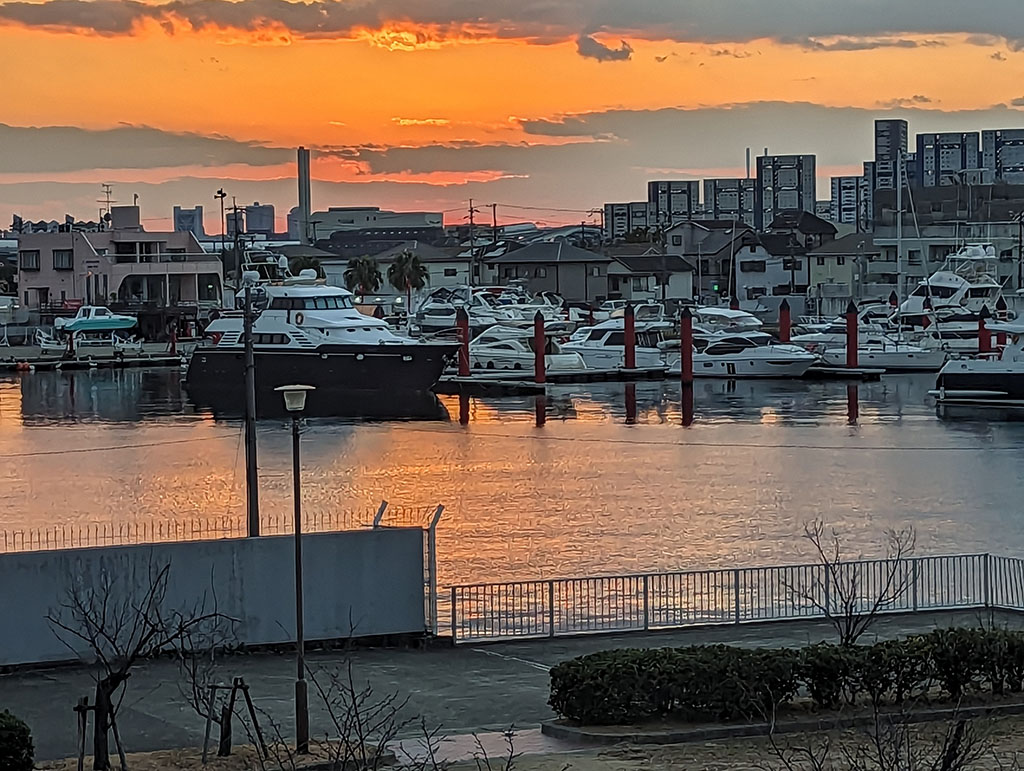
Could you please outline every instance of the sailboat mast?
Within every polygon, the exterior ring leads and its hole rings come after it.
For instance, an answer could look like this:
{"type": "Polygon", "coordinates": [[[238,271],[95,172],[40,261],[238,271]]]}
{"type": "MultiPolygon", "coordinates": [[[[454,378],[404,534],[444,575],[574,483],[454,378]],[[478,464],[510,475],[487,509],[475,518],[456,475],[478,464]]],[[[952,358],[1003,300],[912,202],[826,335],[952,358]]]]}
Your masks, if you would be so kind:
{"type": "Polygon", "coordinates": [[[897,289],[897,297],[899,304],[903,302],[902,250],[903,210],[903,191],[902,154],[897,152],[897,183],[896,206],[897,213],[896,232],[897,289]]]}

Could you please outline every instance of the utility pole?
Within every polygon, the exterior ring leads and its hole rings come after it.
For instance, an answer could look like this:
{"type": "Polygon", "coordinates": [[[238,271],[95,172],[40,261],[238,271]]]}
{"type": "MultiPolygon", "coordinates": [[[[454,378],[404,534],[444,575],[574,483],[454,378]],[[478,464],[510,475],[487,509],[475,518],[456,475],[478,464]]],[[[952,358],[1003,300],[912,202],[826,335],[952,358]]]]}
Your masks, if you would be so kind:
{"type": "Polygon", "coordinates": [[[471,286],[476,285],[476,281],[478,269],[476,257],[475,234],[475,221],[474,217],[477,212],[473,205],[472,197],[469,201],[469,212],[468,216],[469,222],[469,235],[471,255],[470,256],[470,271],[469,282],[471,286]]]}
{"type": "MultiPolygon", "coordinates": [[[[243,320],[245,388],[246,392],[245,415],[246,500],[247,508],[247,536],[257,538],[260,534],[259,499],[259,488],[257,466],[255,372],[253,342],[253,322],[251,285],[246,283],[244,289],[244,312],[243,320]]],[[[244,273],[240,272],[244,282],[244,273]]]]}
{"type": "Polygon", "coordinates": [[[496,202],[491,204],[492,212],[493,234],[493,243],[497,245],[498,239],[497,211],[497,206],[496,202]]]}

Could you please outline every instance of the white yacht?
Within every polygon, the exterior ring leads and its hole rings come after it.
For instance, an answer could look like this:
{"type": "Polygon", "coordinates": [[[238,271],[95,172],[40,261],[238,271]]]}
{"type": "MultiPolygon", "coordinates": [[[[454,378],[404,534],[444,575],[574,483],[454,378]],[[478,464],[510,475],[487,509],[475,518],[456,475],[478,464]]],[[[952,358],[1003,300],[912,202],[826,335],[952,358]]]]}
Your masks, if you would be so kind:
{"type": "Polygon", "coordinates": [[[433,291],[422,301],[414,315],[416,326],[422,334],[433,334],[457,328],[457,310],[462,307],[467,312],[471,331],[478,332],[500,323],[511,323],[518,320],[518,315],[510,311],[501,310],[494,306],[483,296],[468,286],[451,288],[442,287],[433,291]]]}
{"type": "MultiPolygon", "coordinates": [[[[469,343],[470,366],[474,369],[499,370],[522,370],[533,371],[535,364],[534,331],[528,328],[503,326],[499,325],[490,328],[469,343]]],[[[586,365],[582,356],[578,353],[563,351],[560,345],[550,336],[546,336],[545,353],[545,372],[573,371],[585,369],[586,365]]]]}
{"type": "MultiPolygon", "coordinates": [[[[311,393],[312,410],[329,413],[332,399],[355,404],[376,395],[399,401],[409,394],[429,393],[458,347],[452,343],[419,341],[395,334],[384,321],[360,313],[354,306],[352,292],[323,284],[312,270],[302,271],[298,277],[290,276],[282,264],[278,278],[264,279],[253,287],[254,304],[252,328],[257,398],[281,400],[272,390],[281,385],[306,384],[318,389],[311,393]]],[[[205,330],[206,341],[193,352],[187,366],[186,383],[192,397],[200,403],[237,401],[244,390],[244,311],[223,311],[205,330]]],[[[258,273],[248,271],[244,275],[254,282],[258,273]]]]}
{"type": "MultiPolygon", "coordinates": [[[[620,318],[613,318],[590,327],[583,327],[575,331],[568,341],[561,346],[563,351],[580,354],[589,369],[615,369],[623,367],[625,363],[625,337],[624,320],[620,318]]],[[[637,368],[657,368],[665,366],[658,344],[665,340],[665,325],[659,322],[654,324],[636,323],[634,327],[636,337],[635,362],[637,368]]]]}
{"type": "MultiPolygon", "coordinates": [[[[935,372],[942,368],[949,356],[945,350],[928,348],[884,335],[871,335],[862,343],[858,340],[858,366],[873,369],[882,369],[889,373],[904,372],[935,372]]],[[[845,342],[840,346],[824,346],[816,351],[826,365],[833,367],[846,367],[847,348],[845,342]]]]}
{"type": "Polygon", "coordinates": [[[1024,322],[1017,321],[1007,322],[993,321],[988,326],[993,332],[1007,334],[1007,344],[999,354],[983,358],[965,359],[950,359],[938,373],[936,387],[931,393],[940,404],[956,404],[1024,407],[1024,322]]]}
{"type": "MultiPolygon", "coordinates": [[[[730,333],[694,329],[693,377],[708,377],[741,379],[754,378],[801,378],[817,361],[817,356],[798,346],[776,342],[768,333],[754,331],[730,333]]],[[[681,365],[678,340],[663,342],[662,347],[670,374],[680,374],[681,365]]]]}
{"type": "Polygon", "coordinates": [[[941,268],[919,284],[899,307],[899,315],[903,323],[919,327],[924,325],[924,318],[929,315],[924,302],[929,298],[933,312],[952,311],[976,316],[985,305],[992,312],[1002,295],[1002,286],[998,279],[998,256],[992,244],[970,244],[947,256],[941,268]]]}
{"type": "Polygon", "coordinates": [[[711,331],[732,332],[746,332],[759,330],[762,325],[761,320],[752,313],[721,306],[700,306],[692,310],[694,322],[704,328],[711,331]]]}

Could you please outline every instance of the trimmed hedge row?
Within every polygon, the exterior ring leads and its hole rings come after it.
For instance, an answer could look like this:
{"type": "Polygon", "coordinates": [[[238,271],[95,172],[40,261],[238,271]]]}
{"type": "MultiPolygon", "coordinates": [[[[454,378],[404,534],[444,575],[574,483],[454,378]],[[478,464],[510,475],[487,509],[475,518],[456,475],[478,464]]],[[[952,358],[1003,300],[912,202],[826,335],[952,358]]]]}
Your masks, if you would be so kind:
{"type": "Polygon", "coordinates": [[[968,691],[985,691],[997,695],[1024,690],[1024,632],[952,628],[866,646],[844,646],[822,643],[799,649],[745,649],[722,645],[653,649],[626,649],[597,652],[552,667],[549,704],[559,716],[585,724],[608,725],[642,722],[666,717],[694,721],[763,720],[777,707],[791,702],[798,694],[805,694],[818,706],[827,710],[854,703],[899,704],[939,689],[943,698],[956,699],[968,691]]]}

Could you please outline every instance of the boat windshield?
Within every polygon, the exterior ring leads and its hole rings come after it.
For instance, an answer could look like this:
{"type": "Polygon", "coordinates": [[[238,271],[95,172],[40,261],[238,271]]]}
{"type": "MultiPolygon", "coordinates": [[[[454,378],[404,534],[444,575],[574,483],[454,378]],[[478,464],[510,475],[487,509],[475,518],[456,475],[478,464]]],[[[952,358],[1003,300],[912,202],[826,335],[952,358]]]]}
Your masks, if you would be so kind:
{"type": "Polygon", "coordinates": [[[271,300],[270,308],[277,310],[331,310],[352,309],[353,305],[350,297],[342,295],[335,296],[303,297],[276,297],[271,300]]]}

